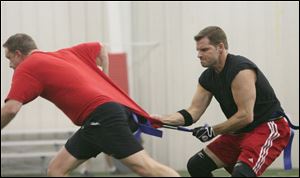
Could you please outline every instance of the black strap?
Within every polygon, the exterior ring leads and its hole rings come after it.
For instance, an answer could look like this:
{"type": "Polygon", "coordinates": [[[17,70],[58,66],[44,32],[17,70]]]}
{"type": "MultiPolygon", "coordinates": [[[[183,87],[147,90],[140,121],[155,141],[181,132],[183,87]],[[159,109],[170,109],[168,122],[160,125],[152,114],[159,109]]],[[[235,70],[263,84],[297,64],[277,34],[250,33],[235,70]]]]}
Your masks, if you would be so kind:
{"type": "Polygon", "coordinates": [[[185,122],[184,126],[189,126],[193,124],[193,119],[189,112],[187,110],[183,109],[177,112],[180,113],[184,118],[185,122]]]}
{"type": "Polygon", "coordinates": [[[276,111],[278,112],[273,113],[271,117],[277,117],[281,116],[285,117],[288,122],[290,128],[294,129],[295,130],[299,130],[299,126],[293,125],[289,118],[288,117],[285,113],[281,111],[276,111]]]}

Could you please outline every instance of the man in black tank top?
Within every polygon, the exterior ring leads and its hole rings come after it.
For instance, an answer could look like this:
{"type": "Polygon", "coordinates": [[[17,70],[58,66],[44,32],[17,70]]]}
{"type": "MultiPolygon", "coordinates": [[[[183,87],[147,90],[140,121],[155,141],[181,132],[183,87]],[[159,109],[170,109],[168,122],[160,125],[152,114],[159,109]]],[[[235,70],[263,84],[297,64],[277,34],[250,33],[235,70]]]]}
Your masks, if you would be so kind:
{"type": "Polygon", "coordinates": [[[207,177],[212,176],[211,172],[218,168],[223,167],[235,177],[245,177],[260,176],[271,163],[277,158],[288,143],[290,134],[290,129],[286,121],[283,117],[273,116],[277,112],[284,112],[270,84],[264,75],[256,65],[251,61],[244,57],[228,53],[228,45],[226,36],[224,32],[221,28],[214,26],[210,26],[200,31],[195,37],[196,45],[201,65],[207,68],[200,76],[198,86],[190,107],[179,111],[173,114],[165,116],[155,116],[164,123],[177,126],[182,125],[188,126],[198,121],[210,103],[213,96],[219,103],[221,108],[227,119],[225,122],[212,126],[205,125],[194,129],[193,134],[195,136],[203,142],[209,141],[215,137],[220,136],[204,148],[193,156],[189,161],[187,167],[191,176],[200,177],[207,177]]]}
{"type": "Polygon", "coordinates": [[[224,67],[221,72],[216,72],[213,68],[209,68],[203,72],[199,79],[199,84],[205,89],[211,92],[216,99],[220,104],[222,110],[228,119],[235,114],[238,110],[237,106],[235,102],[231,88],[232,82],[239,72],[245,70],[249,70],[253,71],[257,75],[254,81],[256,93],[253,116],[253,121],[243,128],[234,131],[235,133],[246,132],[252,130],[257,126],[262,123],[267,121],[277,119],[272,117],[273,113],[279,111],[284,112],[280,105],[280,103],[267,79],[255,64],[246,58],[242,56],[238,56],[230,54],[227,55],[224,67]]]}

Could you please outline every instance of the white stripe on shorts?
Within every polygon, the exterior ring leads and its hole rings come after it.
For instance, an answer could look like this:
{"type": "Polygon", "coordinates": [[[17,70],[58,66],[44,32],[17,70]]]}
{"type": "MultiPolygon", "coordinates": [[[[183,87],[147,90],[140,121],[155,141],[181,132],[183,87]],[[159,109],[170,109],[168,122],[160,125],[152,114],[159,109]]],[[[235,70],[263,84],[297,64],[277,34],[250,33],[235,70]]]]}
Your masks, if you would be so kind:
{"type": "Polygon", "coordinates": [[[270,134],[266,141],[262,147],[260,151],[259,157],[254,167],[253,166],[253,171],[257,174],[258,172],[261,168],[265,161],[266,156],[268,155],[268,151],[270,147],[271,147],[274,140],[280,136],[276,123],[273,121],[267,123],[269,127],[270,130],[270,134]]]}

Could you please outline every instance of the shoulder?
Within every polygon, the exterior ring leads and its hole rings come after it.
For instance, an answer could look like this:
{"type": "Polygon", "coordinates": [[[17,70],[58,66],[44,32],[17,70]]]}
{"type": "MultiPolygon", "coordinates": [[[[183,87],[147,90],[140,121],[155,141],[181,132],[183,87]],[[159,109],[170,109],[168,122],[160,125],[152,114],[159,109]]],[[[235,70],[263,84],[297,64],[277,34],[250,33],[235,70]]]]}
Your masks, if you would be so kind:
{"type": "Polygon", "coordinates": [[[256,67],[256,64],[249,59],[243,56],[239,55],[228,54],[228,58],[229,62],[232,67],[236,67],[242,65],[247,65],[251,66],[256,67]]]}
{"type": "Polygon", "coordinates": [[[102,47],[102,44],[99,42],[89,42],[85,43],[81,43],[74,46],[69,49],[74,53],[78,55],[89,56],[91,55],[93,59],[94,57],[94,55],[98,55],[102,47]]]}
{"type": "Polygon", "coordinates": [[[102,45],[102,43],[100,42],[88,42],[84,43],[80,43],[71,47],[72,48],[92,48],[96,47],[100,48],[102,45]]]}
{"type": "Polygon", "coordinates": [[[211,68],[207,68],[206,70],[201,73],[200,78],[206,78],[213,77],[211,76],[215,73],[214,72],[211,68]]]}
{"type": "Polygon", "coordinates": [[[214,71],[211,69],[209,68],[207,69],[203,72],[202,73],[198,79],[198,83],[208,90],[208,87],[209,89],[211,84],[214,80],[213,81],[214,77],[214,71]]]}
{"type": "Polygon", "coordinates": [[[227,54],[229,55],[227,59],[228,60],[228,64],[226,68],[227,68],[226,70],[227,76],[228,74],[230,79],[231,77],[231,79],[238,73],[242,70],[247,69],[251,69],[257,71],[258,68],[254,62],[253,62],[249,59],[243,56],[237,55],[227,54]]]}
{"type": "Polygon", "coordinates": [[[49,64],[54,62],[53,58],[54,56],[50,53],[52,52],[46,52],[38,51],[40,52],[36,52],[25,58],[23,62],[18,66],[14,73],[18,73],[16,74],[22,73],[33,74],[44,69],[45,69],[45,67],[49,66],[49,64]]]}
{"type": "Polygon", "coordinates": [[[36,52],[32,54],[24,59],[24,61],[18,66],[17,70],[21,70],[33,68],[37,67],[37,65],[38,65],[43,61],[45,61],[40,59],[45,59],[45,55],[44,52],[36,52]]]}

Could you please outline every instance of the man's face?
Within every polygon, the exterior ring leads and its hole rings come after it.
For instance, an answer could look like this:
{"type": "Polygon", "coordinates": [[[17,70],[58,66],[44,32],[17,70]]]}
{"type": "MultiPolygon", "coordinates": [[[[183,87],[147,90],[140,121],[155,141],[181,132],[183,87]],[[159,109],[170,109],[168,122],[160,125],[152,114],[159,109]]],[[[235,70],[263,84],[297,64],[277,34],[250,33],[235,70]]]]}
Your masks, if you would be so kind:
{"type": "Polygon", "coordinates": [[[211,67],[218,63],[219,57],[219,51],[218,47],[211,45],[209,39],[206,37],[205,37],[200,40],[196,42],[196,50],[198,51],[198,55],[197,56],[200,60],[202,66],[205,67],[211,67]]]}
{"type": "Polygon", "coordinates": [[[5,54],[6,58],[10,61],[9,67],[15,69],[16,69],[17,66],[23,61],[23,57],[22,53],[18,50],[14,51],[16,52],[10,52],[6,47],[5,49],[5,54]]]}

